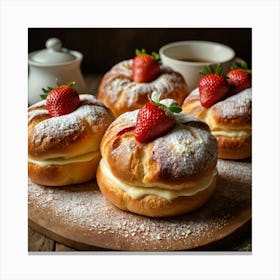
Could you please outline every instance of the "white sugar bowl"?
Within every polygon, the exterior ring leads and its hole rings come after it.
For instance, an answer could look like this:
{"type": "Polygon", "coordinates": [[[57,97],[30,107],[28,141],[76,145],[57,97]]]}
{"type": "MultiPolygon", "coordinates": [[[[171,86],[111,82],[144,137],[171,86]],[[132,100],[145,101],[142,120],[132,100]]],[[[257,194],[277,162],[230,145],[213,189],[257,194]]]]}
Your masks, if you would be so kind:
{"type": "Polygon", "coordinates": [[[41,100],[40,94],[43,94],[42,88],[54,87],[58,84],[67,84],[74,81],[76,82],[76,89],[78,93],[86,93],[87,90],[86,85],[81,72],[80,67],[83,57],[83,55],[79,52],[62,48],[62,44],[60,40],[56,38],[51,38],[46,41],[46,49],[41,50],[30,53],[28,57],[29,68],[28,89],[28,103],[31,105],[41,100]]]}

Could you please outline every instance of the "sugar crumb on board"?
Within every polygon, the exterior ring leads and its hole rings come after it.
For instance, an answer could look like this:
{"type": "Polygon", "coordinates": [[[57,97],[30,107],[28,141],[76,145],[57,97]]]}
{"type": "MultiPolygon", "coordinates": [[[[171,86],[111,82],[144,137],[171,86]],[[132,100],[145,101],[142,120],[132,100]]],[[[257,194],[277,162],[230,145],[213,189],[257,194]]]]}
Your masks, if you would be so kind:
{"type": "Polygon", "coordinates": [[[61,224],[60,230],[66,235],[74,229],[80,232],[78,241],[87,244],[119,250],[179,250],[198,247],[203,243],[211,242],[216,238],[222,237],[225,228],[232,224],[242,210],[251,207],[251,163],[243,162],[241,164],[236,162],[219,160],[218,165],[219,177],[217,189],[212,198],[200,210],[178,217],[161,219],[144,217],[120,210],[108,202],[101,194],[95,182],[90,182],[81,186],[57,188],[50,188],[37,185],[29,181],[28,193],[29,211],[29,218],[39,223],[45,223],[50,228],[54,222],[61,224]],[[50,217],[39,217],[45,213],[50,217]]]}

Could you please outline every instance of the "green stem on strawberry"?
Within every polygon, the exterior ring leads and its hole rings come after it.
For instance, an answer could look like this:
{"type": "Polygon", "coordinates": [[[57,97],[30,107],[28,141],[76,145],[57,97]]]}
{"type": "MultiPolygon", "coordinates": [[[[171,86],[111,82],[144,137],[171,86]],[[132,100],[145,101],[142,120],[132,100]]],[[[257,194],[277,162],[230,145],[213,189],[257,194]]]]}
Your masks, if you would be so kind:
{"type": "Polygon", "coordinates": [[[47,96],[45,105],[51,117],[56,117],[68,114],[72,112],[78,108],[80,101],[79,95],[75,89],[72,87],[76,85],[74,84],[76,83],[72,82],[67,85],[63,85],[55,87],[55,88],[50,90],[46,90],[47,96]]]}
{"type": "Polygon", "coordinates": [[[136,124],[134,134],[136,141],[144,143],[144,142],[148,142],[153,140],[165,134],[171,130],[175,126],[176,122],[173,112],[180,112],[181,110],[178,104],[174,101],[169,107],[161,102],[160,101],[160,93],[156,92],[153,92],[151,97],[149,97],[149,101],[144,106],[139,109],[137,116],[136,124]]]}
{"type": "Polygon", "coordinates": [[[74,88],[76,86],[76,82],[74,81],[71,82],[66,85],[70,87],[70,88],[74,88]]]}
{"type": "Polygon", "coordinates": [[[230,95],[233,95],[238,93],[248,88],[252,88],[252,71],[248,68],[246,63],[235,63],[231,66],[231,70],[227,73],[228,79],[229,77],[228,81],[230,85],[230,95]]]}
{"type": "Polygon", "coordinates": [[[171,105],[169,106],[163,105],[165,104],[160,103],[160,99],[161,93],[156,91],[152,93],[151,97],[148,96],[149,99],[151,103],[161,108],[166,112],[167,116],[171,117],[171,118],[173,117],[173,113],[180,113],[182,110],[178,103],[176,102],[171,103],[171,105]]]}
{"type": "Polygon", "coordinates": [[[234,62],[230,68],[232,70],[237,69],[241,69],[249,74],[252,74],[252,72],[250,68],[249,70],[246,62],[236,62],[235,64],[234,62]]]}
{"type": "MultiPolygon", "coordinates": [[[[58,87],[63,86],[57,82],[59,81],[57,79],[56,81],[56,87],[53,88],[48,86],[47,89],[43,88],[42,87],[42,92],[43,90],[44,94],[42,94],[39,96],[43,99],[46,99],[49,92],[58,87]]],[[[74,81],[71,82],[66,85],[71,88],[74,88],[76,86],[76,82],[74,81]]]]}
{"type": "Polygon", "coordinates": [[[215,71],[211,66],[206,66],[202,69],[204,70],[200,72],[199,73],[204,76],[211,74],[215,74],[214,73],[227,79],[228,77],[223,73],[223,69],[221,65],[222,64],[217,64],[215,71]]]}
{"type": "Polygon", "coordinates": [[[206,108],[210,108],[211,106],[225,98],[229,92],[230,88],[230,86],[228,82],[228,78],[227,76],[223,74],[223,70],[221,65],[219,64],[218,64],[215,71],[209,66],[205,67],[203,71],[200,73],[204,76],[199,79],[198,85],[199,93],[201,105],[206,108]]]}
{"type": "Polygon", "coordinates": [[[153,51],[151,54],[147,54],[145,49],[140,49],[142,50],[136,49],[135,52],[136,56],[139,56],[145,54],[150,56],[156,61],[160,64],[161,64],[160,55],[157,53],[153,51]]]}

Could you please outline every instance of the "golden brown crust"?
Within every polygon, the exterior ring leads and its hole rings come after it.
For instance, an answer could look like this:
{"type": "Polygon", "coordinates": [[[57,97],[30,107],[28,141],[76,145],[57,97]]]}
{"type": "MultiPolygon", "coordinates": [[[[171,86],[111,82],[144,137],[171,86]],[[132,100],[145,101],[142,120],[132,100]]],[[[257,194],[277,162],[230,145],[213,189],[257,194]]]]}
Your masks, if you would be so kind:
{"type": "Polygon", "coordinates": [[[252,96],[251,89],[248,89],[215,104],[209,108],[205,108],[201,105],[199,95],[198,89],[195,89],[185,100],[182,106],[183,112],[201,119],[206,122],[217,139],[219,147],[218,156],[219,158],[230,159],[243,159],[251,156],[251,143],[252,139],[251,132],[251,116],[252,96]]]}
{"type": "Polygon", "coordinates": [[[106,107],[93,96],[83,94],[85,95],[80,95],[80,106],[73,112],[64,116],[52,117],[49,115],[45,105],[45,100],[31,106],[28,110],[28,151],[29,155],[36,159],[48,159],[62,157],[67,157],[67,158],[98,150],[101,139],[107,127],[113,120],[113,115],[106,107]]]}
{"type": "Polygon", "coordinates": [[[135,140],[134,135],[134,128],[138,111],[137,110],[123,114],[117,118],[108,128],[105,133],[101,143],[101,149],[102,157],[105,158],[115,176],[125,183],[140,186],[150,187],[154,185],[160,186],[167,189],[184,189],[189,187],[201,178],[201,174],[207,175],[211,173],[215,167],[217,162],[217,141],[209,132],[209,127],[203,122],[197,119],[181,114],[180,115],[180,122],[167,134],[148,143],[141,143],[135,140]]]}
{"type": "Polygon", "coordinates": [[[214,192],[216,185],[216,178],[214,179],[209,187],[196,194],[192,196],[181,196],[171,200],[166,199],[162,197],[154,195],[147,195],[143,197],[138,199],[134,199],[121,189],[112,184],[108,177],[104,175],[99,166],[97,172],[97,177],[98,185],[103,195],[113,204],[119,208],[123,210],[129,211],[141,215],[152,217],[168,217],[175,216],[187,213],[196,210],[206,202],[214,192]]]}
{"type": "Polygon", "coordinates": [[[148,100],[148,96],[152,94],[152,92],[156,90],[160,92],[162,98],[171,98],[177,101],[181,105],[184,99],[189,93],[188,87],[183,77],[180,73],[176,72],[169,68],[161,66],[161,72],[158,78],[151,82],[147,83],[137,83],[133,81],[132,76],[132,69],[131,71],[132,60],[126,60],[117,64],[109,71],[104,76],[100,84],[97,97],[113,112],[116,117],[128,111],[138,109],[144,105],[148,100]]]}
{"type": "Polygon", "coordinates": [[[117,207],[142,215],[153,217],[163,217],[179,215],[195,210],[208,200],[215,188],[216,183],[217,141],[210,133],[208,125],[200,120],[182,113],[177,115],[175,127],[166,134],[148,143],[140,143],[134,139],[134,131],[138,110],[122,114],[109,126],[104,135],[101,144],[102,159],[97,172],[97,181],[101,191],[105,197],[117,207]],[[132,195],[130,191],[138,193],[141,189],[141,195],[132,195]],[[197,192],[199,187],[200,192],[194,193],[194,188],[197,192]],[[172,195],[162,195],[167,192],[172,195]],[[187,197],[185,191],[189,192],[187,197]]]}
{"type": "Polygon", "coordinates": [[[105,131],[114,118],[112,113],[99,101],[94,96],[85,94],[80,94],[80,106],[73,112],[69,114],[57,117],[52,117],[49,115],[45,105],[45,100],[37,103],[28,108],[28,145],[29,167],[29,178],[38,184],[56,186],[84,182],[95,177],[95,173],[100,156],[100,142],[105,131]],[[81,166],[83,170],[78,170],[81,166]]]}
{"type": "Polygon", "coordinates": [[[228,137],[216,136],[218,143],[219,148],[218,153],[218,157],[220,158],[227,159],[231,159],[235,160],[240,159],[244,159],[250,157],[252,153],[252,149],[251,145],[252,141],[251,135],[250,137],[228,137]]]}
{"type": "Polygon", "coordinates": [[[93,159],[89,161],[72,163],[60,165],[53,164],[44,166],[40,166],[30,162],[28,164],[28,175],[31,180],[35,183],[46,186],[63,186],[73,184],[83,183],[95,178],[96,172],[99,162],[101,155],[97,154],[93,159]]]}

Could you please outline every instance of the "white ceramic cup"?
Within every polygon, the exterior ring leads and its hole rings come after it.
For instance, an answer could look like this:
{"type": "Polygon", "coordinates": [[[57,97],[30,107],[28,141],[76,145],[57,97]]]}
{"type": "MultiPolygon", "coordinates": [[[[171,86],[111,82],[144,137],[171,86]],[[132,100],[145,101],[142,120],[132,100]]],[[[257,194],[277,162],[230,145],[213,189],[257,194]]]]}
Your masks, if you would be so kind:
{"type": "Polygon", "coordinates": [[[201,72],[205,66],[210,65],[215,69],[217,64],[221,64],[223,68],[225,75],[232,64],[235,60],[235,51],[230,47],[216,42],[204,41],[180,41],[168,44],[160,48],[159,52],[162,64],[170,67],[174,70],[182,74],[188,86],[190,91],[191,91],[198,86],[198,82],[201,77],[200,71],[201,72]]]}

